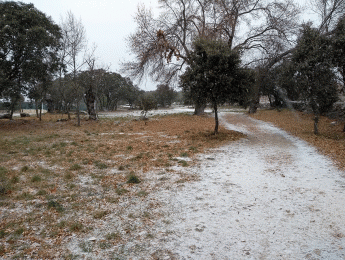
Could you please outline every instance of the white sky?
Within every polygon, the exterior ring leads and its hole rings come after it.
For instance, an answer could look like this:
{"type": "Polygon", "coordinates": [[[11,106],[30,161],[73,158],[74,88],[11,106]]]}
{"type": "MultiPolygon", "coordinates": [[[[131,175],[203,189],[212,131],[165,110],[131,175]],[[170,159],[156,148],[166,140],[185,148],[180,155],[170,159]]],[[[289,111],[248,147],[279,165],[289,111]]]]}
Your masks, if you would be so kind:
{"type": "MultiPolygon", "coordinates": [[[[153,10],[158,9],[158,0],[21,0],[21,2],[34,4],[36,8],[52,18],[55,23],[60,24],[61,17],[66,17],[66,12],[71,11],[78,20],[80,19],[85,28],[89,46],[90,48],[94,42],[97,46],[96,55],[99,65],[111,65],[110,70],[114,72],[119,72],[121,62],[127,61],[131,59],[125,38],[135,31],[136,25],[133,20],[139,4],[143,4],[147,7],[151,7],[153,10]]],[[[154,90],[157,84],[147,80],[142,83],[140,87],[145,90],[154,90]]]]}

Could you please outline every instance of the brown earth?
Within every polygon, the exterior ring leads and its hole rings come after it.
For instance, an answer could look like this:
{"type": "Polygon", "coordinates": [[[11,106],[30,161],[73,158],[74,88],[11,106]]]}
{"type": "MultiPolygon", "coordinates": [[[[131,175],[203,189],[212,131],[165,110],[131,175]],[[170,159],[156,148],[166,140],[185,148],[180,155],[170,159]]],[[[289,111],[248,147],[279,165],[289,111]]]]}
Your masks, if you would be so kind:
{"type": "MultiPolygon", "coordinates": [[[[195,154],[203,152],[205,149],[215,147],[243,137],[240,133],[220,128],[220,134],[216,136],[212,135],[215,121],[211,118],[179,114],[166,116],[157,116],[147,121],[119,118],[103,119],[96,122],[83,120],[81,126],[77,128],[75,120],[56,122],[62,115],[44,115],[42,123],[34,118],[7,120],[0,120],[0,256],[4,258],[74,258],[63,245],[76,237],[92,237],[92,232],[106,224],[105,219],[116,219],[117,223],[116,231],[112,232],[105,227],[104,240],[99,241],[95,250],[102,250],[133,238],[133,218],[143,227],[150,224],[150,218],[160,218],[150,213],[157,206],[153,203],[143,204],[143,200],[148,194],[156,192],[158,188],[186,182],[196,178],[193,174],[179,172],[179,167],[185,167],[194,163],[195,154]],[[131,211],[132,207],[140,207],[143,212],[131,211]]],[[[85,244],[78,245],[83,252],[88,250],[85,244]]]]}
{"type": "Polygon", "coordinates": [[[325,117],[321,117],[319,123],[319,135],[313,134],[314,126],[313,115],[295,111],[283,110],[279,112],[276,110],[260,110],[255,114],[249,115],[253,118],[273,123],[276,126],[306,141],[316,147],[319,151],[333,159],[337,166],[341,169],[345,169],[345,133],[342,131],[345,123],[336,121],[325,117]]]}

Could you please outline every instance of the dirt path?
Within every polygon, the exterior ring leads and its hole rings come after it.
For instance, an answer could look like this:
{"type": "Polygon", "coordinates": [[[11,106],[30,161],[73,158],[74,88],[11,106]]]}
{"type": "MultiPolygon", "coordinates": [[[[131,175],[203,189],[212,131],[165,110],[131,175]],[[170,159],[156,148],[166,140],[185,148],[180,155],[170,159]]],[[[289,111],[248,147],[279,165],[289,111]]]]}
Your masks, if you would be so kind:
{"type": "Polygon", "coordinates": [[[220,118],[227,128],[247,133],[247,137],[199,156],[196,166],[177,168],[175,173],[152,172],[146,175],[146,182],[154,187],[155,191],[142,198],[129,198],[121,202],[122,211],[109,214],[102,225],[94,228],[90,234],[76,236],[65,240],[65,247],[78,259],[200,259],[204,260],[247,259],[345,259],[345,178],[345,173],[337,170],[329,159],[319,154],[315,149],[304,142],[269,124],[249,118],[243,114],[223,113],[220,118]],[[119,241],[113,246],[102,241],[111,232],[121,232],[119,241]],[[176,178],[179,173],[194,181],[180,182],[181,178],[176,178]],[[79,245],[92,245],[94,250],[85,250],[79,245]],[[96,249],[98,241],[101,248],[96,249]],[[145,216],[143,220],[137,216],[145,216]]]}
{"type": "MultiPolygon", "coordinates": [[[[269,124],[254,120],[240,114],[224,115],[220,116],[227,127],[245,132],[249,137],[200,156],[200,164],[188,170],[200,175],[200,181],[185,184],[158,193],[156,199],[164,206],[158,210],[164,217],[152,227],[155,236],[145,247],[152,259],[345,259],[345,179],[340,176],[345,174],[333,167],[331,161],[318,153],[314,148],[269,124]]],[[[142,259],[139,251],[128,255],[136,259],[142,259]]]]}

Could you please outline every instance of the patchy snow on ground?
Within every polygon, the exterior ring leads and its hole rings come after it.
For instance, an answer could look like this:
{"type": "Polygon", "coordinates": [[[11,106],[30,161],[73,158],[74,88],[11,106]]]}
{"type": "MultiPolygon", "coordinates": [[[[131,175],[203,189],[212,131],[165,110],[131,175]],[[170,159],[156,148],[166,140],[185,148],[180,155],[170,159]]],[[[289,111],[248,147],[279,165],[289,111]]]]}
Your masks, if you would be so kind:
{"type": "MultiPolygon", "coordinates": [[[[156,237],[149,245],[152,255],[168,259],[336,259],[345,259],[345,210],[344,206],[345,196],[345,180],[341,175],[345,174],[333,167],[332,162],[306,143],[269,124],[248,118],[243,115],[233,115],[242,119],[240,124],[231,124],[231,119],[223,117],[222,118],[228,128],[242,128],[249,137],[199,156],[199,164],[189,170],[198,174],[200,181],[174,187],[168,191],[162,191],[154,196],[165,206],[159,209],[166,216],[164,222],[155,223],[156,237]]],[[[144,256],[139,254],[129,254],[134,259],[140,259],[144,256]]]]}
{"type": "Polygon", "coordinates": [[[101,251],[87,253],[80,248],[89,246],[94,241],[89,237],[83,240],[77,238],[69,240],[68,247],[71,252],[92,259],[106,259],[110,257],[117,259],[303,259],[345,259],[345,191],[344,172],[337,170],[329,159],[317,152],[315,148],[268,123],[252,119],[243,114],[229,113],[222,113],[220,119],[227,128],[244,132],[248,137],[210,151],[197,157],[197,165],[175,169],[188,176],[194,176],[193,181],[179,182],[170,173],[148,173],[147,179],[156,180],[158,190],[143,198],[137,198],[138,203],[123,203],[123,212],[115,212],[107,216],[102,229],[95,229],[92,238],[101,239],[108,232],[116,231],[121,222],[128,224],[130,239],[124,240],[114,247],[101,251]],[[147,212],[153,217],[148,218],[145,225],[124,216],[131,215],[141,215],[147,212]]]}

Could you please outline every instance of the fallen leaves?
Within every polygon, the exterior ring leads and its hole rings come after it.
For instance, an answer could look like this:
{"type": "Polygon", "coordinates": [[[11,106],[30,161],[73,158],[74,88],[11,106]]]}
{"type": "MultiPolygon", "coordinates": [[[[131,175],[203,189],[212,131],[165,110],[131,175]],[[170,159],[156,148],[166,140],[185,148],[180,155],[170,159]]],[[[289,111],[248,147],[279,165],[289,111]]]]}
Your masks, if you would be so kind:
{"type": "MultiPolygon", "coordinates": [[[[132,234],[138,233],[152,219],[161,217],[155,210],[159,205],[152,206],[148,196],[160,189],[196,180],[198,176],[173,170],[185,166],[192,165],[195,155],[207,149],[219,146],[244,137],[239,133],[221,128],[217,136],[212,135],[215,120],[211,118],[179,114],[178,115],[158,116],[147,121],[118,119],[120,118],[95,121],[82,121],[81,127],[76,127],[76,120],[56,122],[62,115],[45,115],[41,122],[33,118],[17,119],[12,121],[0,120],[0,159],[1,169],[0,174],[7,184],[0,200],[0,242],[3,246],[0,251],[7,258],[18,256],[32,258],[67,257],[68,250],[64,247],[71,236],[91,237],[92,230],[96,229],[119,234],[120,238],[110,238],[113,245],[132,238],[132,234]],[[103,224],[109,219],[118,224],[110,229],[103,224]],[[131,174],[139,179],[133,177],[134,183],[127,183],[131,174]],[[134,216],[137,224],[133,226],[133,220],[127,216],[134,216]],[[25,228],[25,232],[16,235],[16,231],[25,228]],[[145,213],[141,214],[135,211],[138,207],[145,213]]],[[[105,250],[101,245],[93,250],[105,250]]]]}
{"type": "Polygon", "coordinates": [[[344,126],[343,124],[336,123],[332,120],[322,116],[319,121],[319,135],[314,135],[313,132],[314,126],[313,115],[300,112],[285,110],[279,112],[275,110],[259,110],[256,114],[252,114],[251,117],[264,121],[271,122],[275,125],[292,134],[308,142],[317,148],[318,150],[332,158],[339,168],[345,169],[345,133],[342,131],[344,126]]]}

